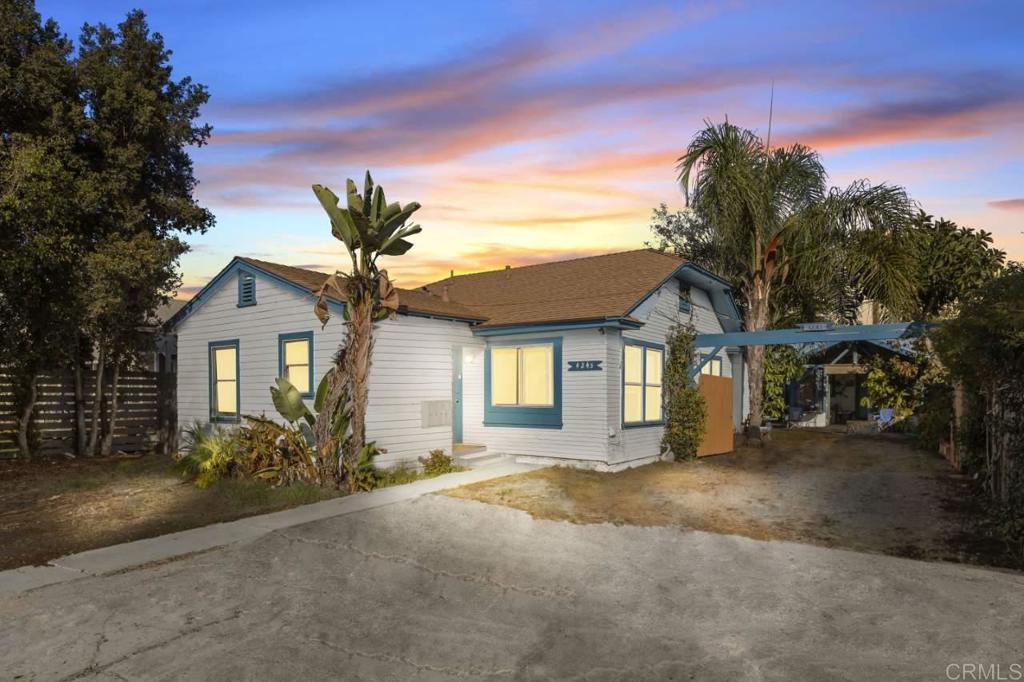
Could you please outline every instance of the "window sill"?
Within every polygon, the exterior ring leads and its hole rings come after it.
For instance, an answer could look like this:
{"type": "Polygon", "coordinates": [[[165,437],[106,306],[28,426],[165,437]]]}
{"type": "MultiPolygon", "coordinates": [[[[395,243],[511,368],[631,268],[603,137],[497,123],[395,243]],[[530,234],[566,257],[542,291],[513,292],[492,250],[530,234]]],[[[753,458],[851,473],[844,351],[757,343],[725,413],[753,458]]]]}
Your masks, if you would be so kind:
{"type": "Polygon", "coordinates": [[[503,421],[499,422],[489,421],[484,420],[483,424],[485,427],[516,428],[528,428],[549,429],[560,430],[563,426],[562,422],[548,424],[538,423],[519,423],[503,421]]]}
{"type": "Polygon", "coordinates": [[[664,419],[659,421],[653,422],[625,423],[622,426],[623,429],[632,429],[654,427],[663,427],[665,423],[664,419]]]}
{"type": "Polygon", "coordinates": [[[232,416],[216,415],[210,417],[210,423],[236,424],[241,422],[240,416],[232,416]]]}
{"type": "Polygon", "coordinates": [[[236,304],[236,308],[252,307],[257,305],[257,302],[253,301],[255,302],[245,303],[240,303],[236,304]]]}

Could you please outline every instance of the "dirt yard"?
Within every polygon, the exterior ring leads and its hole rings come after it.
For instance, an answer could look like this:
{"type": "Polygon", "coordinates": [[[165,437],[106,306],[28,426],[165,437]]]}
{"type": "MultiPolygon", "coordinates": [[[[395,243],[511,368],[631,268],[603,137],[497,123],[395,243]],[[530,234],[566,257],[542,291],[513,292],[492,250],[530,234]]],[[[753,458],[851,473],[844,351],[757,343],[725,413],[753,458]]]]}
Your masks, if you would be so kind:
{"type": "Polygon", "coordinates": [[[733,453],[684,463],[660,463],[613,474],[553,468],[476,484],[449,492],[452,496],[518,508],[536,517],[582,523],[604,523],[679,527],[767,540],[783,540],[924,559],[1015,566],[1002,543],[986,538],[983,513],[970,502],[967,481],[953,473],[943,458],[916,450],[906,439],[896,436],[860,436],[791,430],[774,432],[765,448],[743,448],[733,453]]]}
{"type": "Polygon", "coordinates": [[[301,485],[274,489],[259,481],[224,480],[204,491],[182,480],[167,457],[148,455],[135,459],[110,458],[40,461],[0,461],[0,570],[43,562],[67,554],[305,504],[340,495],[339,491],[301,485]]]}

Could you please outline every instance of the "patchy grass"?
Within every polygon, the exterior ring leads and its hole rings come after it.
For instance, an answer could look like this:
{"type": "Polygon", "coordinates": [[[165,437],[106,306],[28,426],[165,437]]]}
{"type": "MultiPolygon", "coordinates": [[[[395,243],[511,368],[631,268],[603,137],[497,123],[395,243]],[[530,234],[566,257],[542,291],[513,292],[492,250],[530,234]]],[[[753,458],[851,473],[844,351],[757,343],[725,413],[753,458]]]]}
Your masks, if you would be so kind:
{"type": "Polygon", "coordinates": [[[660,463],[612,474],[553,467],[458,488],[445,494],[525,510],[535,517],[582,523],[605,523],[677,527],[770,540],[784,540],[915,558],[1017,566],[1005,547],[986,539],[983,513],[970,502],[968,482],[954,473],[941,457],[915,449],[908,439],[888,436],[857,436],[792,430],[775,432],[765,448],[743,448],[734,453],[680,463],[660,463]]]}
{"type": "Polygon", "coordinates": [[[447,471],[437,471],[419,470],[405,464],[402,464],[392,468],[379,471],[376,488],[381,488],[404,484],[436,477],[445,473],[452,473],[465,470],[466,468],[452,465],[447,471]]]}
{"type": "Polygon", "coordinates": [[[40,564],[62,555],[278,510],[340,496],[344,492],[307,485],[273,488],[261,481],[229,479],[216,482],[204,491],[183,480],[170,458],[153,455],[130,459],[109,458],[32,461],[0,461],[0,570],[28,564],[40,564]]]}
{"type": "Polygon", "coordinates": [[[300,483],[274,488],[261,481],[249,479],[224,479],[213,484],[207,490],[221,497],[227,505],[232,505],[241,510],[257,508],[272,511],[321,501],[339,496],[339,491],[306,483],[300,483]]]}
{"type": "MultiPolygon", "coordinates": [[[[67,554],[322,501],[346,494],[342,491],[302,483],[274,488],[262,481],[249,479],[222,479],[201,490],[181,477],[180,467],[169,458],[152,454],[130,459],[106,458],[20,462],[0,459],[0,570],[31,564],[40,564],[67,554]]],[[[389,487],[437,476],[405,466],[381,471],[377,487],[389,487]]]]}

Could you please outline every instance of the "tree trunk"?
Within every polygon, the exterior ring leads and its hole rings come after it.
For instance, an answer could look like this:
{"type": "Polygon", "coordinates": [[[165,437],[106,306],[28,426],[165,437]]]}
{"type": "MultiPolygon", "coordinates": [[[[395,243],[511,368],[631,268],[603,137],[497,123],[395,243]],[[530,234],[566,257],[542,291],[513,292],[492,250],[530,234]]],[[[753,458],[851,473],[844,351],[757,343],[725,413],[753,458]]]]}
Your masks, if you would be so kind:
{"type": "Polygon", "coordinates": [[[113,448],[114,434],[116,426],[116,421],[118,409],[118,389],[120,373],[120,362],[113,365],[109,410],[105,433],[102,440],[100,453],[105,456],[110,455],[113,448]]]}
{"type": "MultiPolygon", "coordinates": [[[[749,424],[751,428],[761,426],[763,421],[763,395],[765,346],[761,345],[751,345],[746,347],[749,400],[750,405],[749,424]]],[[[768,304],[767,295],[762,296],[756,291],[749,299],[744,322],[747,331],[762,331],[767,328],[768,320],[768,304]]]]}
{"type": "Polygon", "coordinates": [[[29,430],[37,398],[37,391],[38,373],[33,371],[30,375],[28,379],[24,401],[21,407],[21,413],[17,420],[17,444],[19,449],[19,453],[22,457],[29,458],[32,456],[31,447],[29,440],[29,430]]]}
{"type": "Polygon", "coordinates": [[[335,415],[338,411],[346,409],[348,405],[347,365],[346,360],[347,349],[344,342],[334,358],[335,365],[331,374],[328,390],[314,427],[320,478],[320,484],[324,486],[338,484],[339,464],[339,449],[344,442],[346,433],[340,434],[340,442],[333,432],[335,415]]]}
{"type": "MultiPolygon", "coordinates": [[[[351,308],[348,331],[346,359],[348,367],[348,377],[351,388],[352,417],[351,422],[351,435],[345,455],[351,473],[358,467],[360,455],[366,443],[366,417],[368,397],[368,378],[372,345],[373,311],[373,298],[368,292],[359,298],[359,302],[351,308]]],[[[348,485],[351,492],[356,492],[356,482],[353,475],[349,475],[348,485]]]]}
{"type": "Polygon", "coordinates": [[[84,387],[82,343],[80,338],[77,343],[73,363],[75,422],[75,432],[76,440],[75,451],[78,456],[84,456],[88,453],[86,449],[88,435],[86,427],[84,387]]]}
{"type": "Polygon", "coordinates": [[[106,354],[104,347],[101,343],[98,347],[95,371],[95,388],[91,420],[91,426],[86,449],[86,455],[90,456],[94,455],[96,451],[101,423],[101,416],[103,400],[103,382],[105,370],[106,354]]]}

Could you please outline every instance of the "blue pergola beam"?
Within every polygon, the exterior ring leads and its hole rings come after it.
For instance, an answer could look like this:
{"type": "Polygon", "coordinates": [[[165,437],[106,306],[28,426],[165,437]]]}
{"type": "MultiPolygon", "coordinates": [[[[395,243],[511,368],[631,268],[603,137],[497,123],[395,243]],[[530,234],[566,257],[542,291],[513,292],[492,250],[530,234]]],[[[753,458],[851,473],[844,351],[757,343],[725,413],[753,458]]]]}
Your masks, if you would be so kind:
{"type": "Polygon", "coordinates": [[[853,325],[836,327],[831,329],[814,331],[797,329],[771,330],[752,332],[732,332],[716,334],[699,334],[695,337],[694,346],[700,348],[707,348],[727,346],[776,345],[788,345],[821,342],[830,343],[849,341],[876,341],[897,339],[918,336],[923,333],[925,325],[919,322],[903,322],[897,323],[870,325],[853,325]]]}

